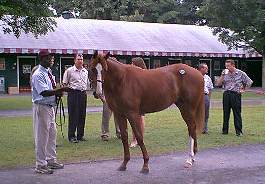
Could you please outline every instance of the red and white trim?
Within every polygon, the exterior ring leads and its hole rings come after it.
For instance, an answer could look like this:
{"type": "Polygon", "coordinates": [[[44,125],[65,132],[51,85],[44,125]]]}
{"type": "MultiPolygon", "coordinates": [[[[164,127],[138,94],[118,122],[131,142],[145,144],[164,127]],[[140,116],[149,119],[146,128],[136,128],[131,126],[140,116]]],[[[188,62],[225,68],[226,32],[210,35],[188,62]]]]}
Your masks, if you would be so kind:
{"type": "MultiPolygon", "coordinates": [[[[262,57],[262,55],[261,55],[256,52],[251,54],[247,53],[246,54],[230,53],[209,53],[189,52],[167,52],[147,51],[133,51],[113,50],[98,50],[99,52],[104,53],[110,52],[113,55],[119,55],[140,56],[167,56],[171,57],[173,56],[180,57],[184,56],[199,57],[232,57],[247,58],[258,57],[262,57]]],[[[8,53],[29,54],[35,54],[39,53],[39,51],[44,49],[28,48],[0,48],[0,53],[8,53]]],[[[94,50],[92,49],[46,49],[48,50],[52,53],[61,54],[78,54],[76,53],[83,54],[93,54],[94,50]]]]}

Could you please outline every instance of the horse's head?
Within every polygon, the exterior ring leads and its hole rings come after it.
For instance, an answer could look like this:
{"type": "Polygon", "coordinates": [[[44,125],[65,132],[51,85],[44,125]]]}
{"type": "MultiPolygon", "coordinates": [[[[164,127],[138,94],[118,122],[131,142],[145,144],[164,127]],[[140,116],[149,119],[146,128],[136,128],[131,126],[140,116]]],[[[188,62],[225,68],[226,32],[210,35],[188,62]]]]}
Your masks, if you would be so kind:
{"type": "Polygon", "coordinates": [[[90,83],[90,87],[93,92],[95,92],[97,87],[97,76],[98,72],[97,72],[96,68],[87,68],[88,72],[88,78],[90,83]]]}
{"type": "Polygon", "coordinates": [[[108,70],[107,63],[107,59],[109,58],[110,54],[110,53],[105,54],[101,54],[96,51],[95,51],[91,59],[88,69],[91,73],[92,89],[95,89],[93,94],[95,98],[100,98],[102,101],[103,95],[103,87],[102,87],[104,79],[103,76],[103,72],[108,70]]]}
{"type": "Polygon", "coordinates": [[[107,71],[108,69],[107,63],[107,59],[110,57],[110,53],[108,52],[107,54],[99,53],[97,52],[99,51],[95,51],[91,59],[91,63],[90,68],[97,68],[95,67],[99,64],[101,65],[103,70],[107,71]]]}

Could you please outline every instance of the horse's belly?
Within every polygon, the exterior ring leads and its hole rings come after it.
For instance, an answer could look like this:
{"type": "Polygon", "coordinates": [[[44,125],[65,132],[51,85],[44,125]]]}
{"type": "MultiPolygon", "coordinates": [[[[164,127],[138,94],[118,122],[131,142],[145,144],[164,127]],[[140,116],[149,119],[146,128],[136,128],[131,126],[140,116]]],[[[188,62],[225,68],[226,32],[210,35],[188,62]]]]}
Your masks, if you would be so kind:
{"type": "Polygon", "coordinates": [[[163,99],[158,99],[148,102],[146,102],[141,105],[141,109],[140,107],[142,113],[149,113],[161,111],[167,108],[173,104],[175,102],[171,101],[166,101],[168,100],[163,101],[163,99]]]}
{"type": "Polygon", "coordinates": [[[165,109],[172,105],[172,104],[176,102],[176,97],[177,95],[176,90],[171,90],[175,87],[163,85],[163,88],[155,89],[151,91],[153,92],[143,93],[146,94],[142,97],[141,106],[141,110],[145,112],[157,112],[165,109]]]}

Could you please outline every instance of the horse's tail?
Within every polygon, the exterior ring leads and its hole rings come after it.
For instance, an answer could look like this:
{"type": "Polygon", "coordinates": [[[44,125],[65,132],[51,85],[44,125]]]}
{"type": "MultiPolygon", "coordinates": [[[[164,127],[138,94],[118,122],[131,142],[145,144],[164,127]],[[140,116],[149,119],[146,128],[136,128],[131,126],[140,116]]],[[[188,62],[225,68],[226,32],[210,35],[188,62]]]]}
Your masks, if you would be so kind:
{"type": "Polygon", "coordinates": [[[199,98],[197,107],[196,112],[196,121],[197,119],[196,126],[196,130],[197,134],[201,134],[204,127],[205,115],[205,107],[204,96],[203,92],[200,96],[200,98],[199,98]]]}

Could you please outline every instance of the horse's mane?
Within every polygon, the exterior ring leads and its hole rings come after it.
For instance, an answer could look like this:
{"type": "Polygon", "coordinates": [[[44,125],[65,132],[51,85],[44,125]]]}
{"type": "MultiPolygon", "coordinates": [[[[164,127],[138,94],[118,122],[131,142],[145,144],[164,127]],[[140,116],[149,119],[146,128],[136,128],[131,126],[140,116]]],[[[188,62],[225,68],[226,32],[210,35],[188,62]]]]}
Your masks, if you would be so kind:
{"type": "Polygon", "coordinates": [[[129,64],[124,65],[124,63],[121,63],[121,62],[116,59],[118,58],[112,57],[107,58],[111,61],[112,61],[118,64],[123,65],[127,67],[132,67],[137,68],[143,70],[144,70],[144,69],[138,66],[134,65],[127,65],[129,64]]]}
{"type": "Polygon", "coordinates": [[[121,64],[121,62],[120,62],[114,57],[110,57],[107,59],[115,62],[121,64]]]}
{"type": "Polygon", "coordinates": [[[117,58],[113,57],[108,57],[110,58],[106,59],[116,63],[117,64],[122,65],[126,67],[128,67],[132,65],[125,64],[119,61],[117,58]]]}
{"type": "Polygon", "coordinates": [[[132,67],[143,70],[146,70],[138,66],[132,64],[132,65],[129,66],[132,67]]]}

